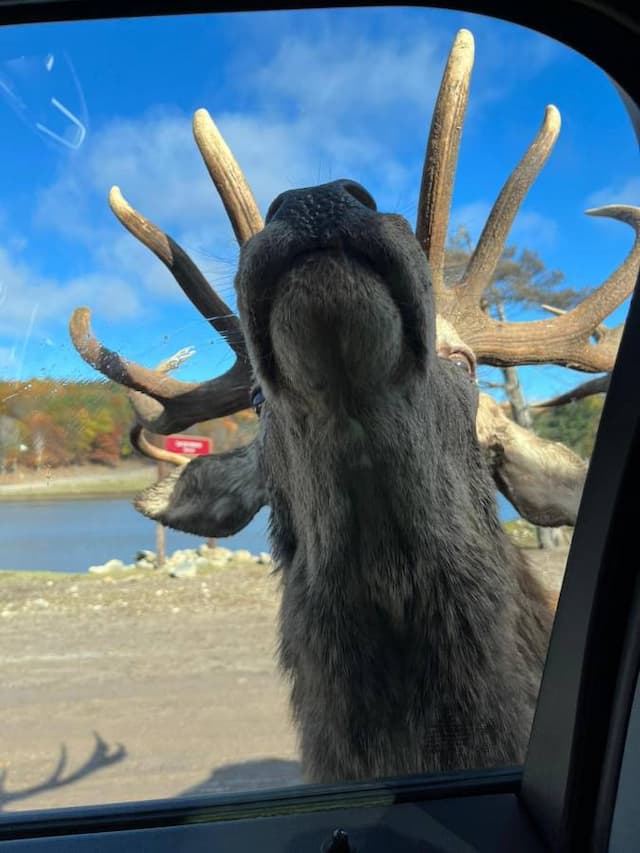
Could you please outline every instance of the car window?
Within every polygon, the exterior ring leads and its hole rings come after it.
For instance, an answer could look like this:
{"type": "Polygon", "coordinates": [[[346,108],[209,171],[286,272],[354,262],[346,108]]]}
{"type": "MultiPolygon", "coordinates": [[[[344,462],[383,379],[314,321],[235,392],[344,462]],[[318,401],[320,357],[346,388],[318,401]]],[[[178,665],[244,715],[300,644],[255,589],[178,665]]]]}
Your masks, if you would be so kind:
{"type": "Polygon", "coordinates": [[[581,493],[640,257],[636,236],[640,217],[635,141],[620,97],[603,72],[560,43],[514,25],[461,13],[400,8],[184,16],[9,27],[0,30],[0,186],[0,649],[4,777],[0,803],[7,812],[521,764],[581,493]]]}

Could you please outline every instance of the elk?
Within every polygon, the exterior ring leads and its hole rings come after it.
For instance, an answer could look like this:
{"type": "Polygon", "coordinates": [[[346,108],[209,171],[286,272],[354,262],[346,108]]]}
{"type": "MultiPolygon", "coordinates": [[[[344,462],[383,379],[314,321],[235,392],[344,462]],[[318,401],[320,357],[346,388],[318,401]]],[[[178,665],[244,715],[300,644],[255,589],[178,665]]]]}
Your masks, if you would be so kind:
{"type": "Polygon", "coordinates": [[[565,447],[524,434],[476,384],[476,365],[558,364],[596,373],[612,369],[621,330],[609,330],[593,343],[594,330],[633,290],[640,259],[640,210],[613,205],[590,213],[626,221],[636,230],[636,242],[627,259],[603,285],[567,314],[524,324],[499,323],[488,316],[480,304],[521,201],[549,155],[559,131],[559,112],[548,106],[539,133],[501,191],[461,281],[444,286],[445,245],[454,174],[473,61],[473,38],[465,29],[457,35],[445,69],[428,139],[415,234],[402,216],[379,212],[369,191],[351,179],[284,192],[271,205],[264,222],[237,163],[205,110],[194,114],[194,136],[242,247],[235,282],[240,318],[226,306],[183,250],[167,235],[129,206],[116,187],[110,193],[110,205],[123,224],[167,265],[190,300],[231,345],[237,360],[226,374],[203,383],[186,383],[121,358],[94,338],[88,308],[77,309],[70,322],[71,338],[82,357],[105,375],[129,389],[138,420],[132,439],[140,447],[145,431],[164,434],[253,405],[260,417],[257,439],[236,451],[194,459],[139,495],[134,504],[145,515],[171,527],[209,537],[225,536],[242,529],[263,505],[269,505],[271,546],[281,576],[280,663],[291,683],[291,707],[298,727],[304,778],[319,783],[519,763],[523,761],[552,621],[552,606],[525,557],[504,532],[497,515],[496,484],[536,523],[555,525],[575,516],[585,465],[565,447]]]}

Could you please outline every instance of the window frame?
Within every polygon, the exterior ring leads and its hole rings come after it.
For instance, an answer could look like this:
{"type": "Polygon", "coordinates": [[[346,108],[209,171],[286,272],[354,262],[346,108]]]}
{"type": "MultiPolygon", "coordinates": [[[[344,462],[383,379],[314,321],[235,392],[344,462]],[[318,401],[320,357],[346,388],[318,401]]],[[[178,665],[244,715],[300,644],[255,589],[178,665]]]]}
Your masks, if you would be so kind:
{"type": "MultiPolygon", "coordinates": [[[[462,806],[475,797],[517,797],[516,831],[531,844],[550,851],[603,851],[607,849],[631,705],[640,667],[640,587],[637,563],[633,559],[634,484],[640,482],[640,387],[634,366],[640,365],[640,301],[634,297],[631,304],[598,433],[568,560],[535,716],[528,755],[523,769],[461,774],[342,787],[297,789],[293,790],[15,814],[0,817],[0,841],[28,842],[32,850],[36,839],[52,839],[46,850],[66,849],[71,836],[78,840],[90,833],[114,833],[147,829],[167,830],[205,823],[211,827],[211,841],[221,823],[254,821],[257,845],[263,820],[288,816],[304,828],[305,816],[326,814],[329,826],[347,809],[386,807],[457,800],[462,806]]],[[[539,31],[568,45],[601,67],[616,85],[640,138],[640,81],[635,60],[640,54],[640,10],[620,0],[558,0],[553,11],[532,1],[517,5],[507,0],[437,0],[413,5],[448,8],[489,15],[539,31]]],[[[50,21],[282,8],[266,3],[243,3],[239,6],[195,0],[93,0],[0,0],[0,25],[50,21]]],[[[352,5],[407,5],[398,3],[351,4],[327,2],[325,8],[352,5]]],[[[310,8],[319,4],[298,2],[295,8],[310,8]]],[[[89,838],[86,849],[96,849],[89,838]]]]}

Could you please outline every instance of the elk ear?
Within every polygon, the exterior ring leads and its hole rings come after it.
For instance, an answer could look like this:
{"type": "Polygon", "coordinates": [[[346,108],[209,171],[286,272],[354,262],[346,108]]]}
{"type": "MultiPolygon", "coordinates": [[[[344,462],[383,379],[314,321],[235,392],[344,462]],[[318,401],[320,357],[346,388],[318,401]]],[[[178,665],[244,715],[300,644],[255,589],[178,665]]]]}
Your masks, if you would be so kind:
{"type": "Polygon", "coordinates": [[[575,524],[587,470],[587,464],[565,445],[543,439],[509,419],[492,397],[481,393],[476,421],[478,439],[484,451],[497,488],[515,507],[524,518],[535,525],[554,527],[575,524]]]}
{"type": "Polygon", "coordinates": [[[171,528],[209,538],[226,537],[243,529],[266,503],[266,492],[256,443],[252,443],[231,452],[196,458],[138,495],[134,502],[134,507],[146,516],[171,528]]]}

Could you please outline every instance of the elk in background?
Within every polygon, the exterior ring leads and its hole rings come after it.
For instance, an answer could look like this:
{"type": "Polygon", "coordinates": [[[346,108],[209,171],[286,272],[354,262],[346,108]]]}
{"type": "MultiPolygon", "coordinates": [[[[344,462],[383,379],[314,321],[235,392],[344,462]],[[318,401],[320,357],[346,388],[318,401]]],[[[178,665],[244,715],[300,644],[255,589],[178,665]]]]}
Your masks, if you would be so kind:
{"type": "MultiPolygon", "coordinates": [[[[482,310],[481,300],[522,200],[549,155],[559,130],[559,112],[549,106],[538,135],[501,191],[462,279],[450,288],[444,285],[445,244],[455,169],[473,59],[473,38],[463,29],[456,38],[442,82],[427,147],[415,237],[403,218],[378,212],[369,192],[351,180],[283,193],[271,205],[265,224],[238,166],[206,111],[195,113],[194,135],[242,247],[236,283],[240,320],[224,304],[183,250],[111,190],[110,203],[119,220],[169,267],[187,296],[233,348],[237,359],[228,373],[203,383],[186,383],[128,361],[108,350],[91,334],[88,308],[75,311],[70,335],[84,360],[129,389],[139,423],[132,438],[139,443],[145,431],[165,434],[254,405],[261,417],[257,439],[237,451],[194,459],[136,498],[137,509],[169,526],[205,536],[226,536],[242,528],[265,503],[270,506],[272,548],[282,579],[280,663],[292,682],[292,707],[299,728],[303,766],[308,781],[324,782],[517,763],[523,761],[552,619],[552,608],[524,556],[506,536],[497,516],[495,485],[535,524],[574,523],[585,464],[566,448],[522,430],[475,384],[476,365],[557,364],[595,373],[612,369],[620,336],[616,329],[592,343],[595,328],[633,291],[640,259],[639,236],[626,260],[601,287],[565,315],[521,324],[495,322],[482,310]]],[[[623,220],[640,232],[640,210],[612,205],[590,213],[623,220]]]]}

